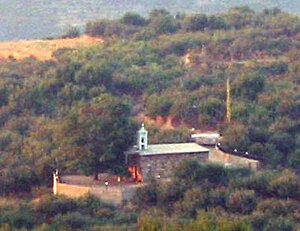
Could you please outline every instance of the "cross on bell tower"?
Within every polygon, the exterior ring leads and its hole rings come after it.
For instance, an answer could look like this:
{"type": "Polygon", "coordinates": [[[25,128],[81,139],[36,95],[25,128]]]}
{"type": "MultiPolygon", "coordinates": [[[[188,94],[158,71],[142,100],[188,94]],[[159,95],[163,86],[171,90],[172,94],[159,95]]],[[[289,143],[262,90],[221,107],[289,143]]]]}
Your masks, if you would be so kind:
{"type": "Polygon", "coordinates": [[[137,132],[137,142],[138,150],[146,150],[148,145],[148,131],[144,129],[144,125],[143,123],[141,127],[137,132]]]}

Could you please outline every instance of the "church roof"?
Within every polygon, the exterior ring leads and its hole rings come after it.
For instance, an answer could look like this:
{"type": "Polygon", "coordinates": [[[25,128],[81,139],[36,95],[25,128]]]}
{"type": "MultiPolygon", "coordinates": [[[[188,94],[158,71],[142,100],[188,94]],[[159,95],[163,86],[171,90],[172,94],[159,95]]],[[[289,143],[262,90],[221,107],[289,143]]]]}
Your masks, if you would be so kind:
{"type": "Polygon", "coordinates": [[[148,145],[148,148],[144,150],[140,150],[134,149],[129,151],[128,154],[140,154],[141,156],[154,155],[173,154],[193,153],[197,153],[202,152],[204,153],[209,152],[209,149],[205,148],[201,146],[196,143],[171,143],[167,144],[154,144],[148,145]]]}

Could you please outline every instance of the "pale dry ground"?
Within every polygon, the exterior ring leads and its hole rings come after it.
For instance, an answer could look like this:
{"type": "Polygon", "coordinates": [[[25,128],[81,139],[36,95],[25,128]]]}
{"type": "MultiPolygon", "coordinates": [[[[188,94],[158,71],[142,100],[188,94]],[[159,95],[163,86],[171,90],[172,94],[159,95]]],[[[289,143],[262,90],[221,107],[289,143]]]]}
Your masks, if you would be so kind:
{"type": "Polygon", "coordinates": [[[150,125],[158,127],[161,130],[172,130],[181,126],[181,124],[177,124],[177,127],[173,122],[173,117],[171,116],[164,117],[160,116],[158,116],[155,118],[151,118],[145,115],[144,113],[141,113],[137,115],[137,119],[139,122],[143,122],[150,125]]]}
{"type": "Polygon", "coordinates": [[[0,42],[0,59],[6,59],[10,57],[18,60],[23,59],[29,57],[34,57],[38,59],[43,61],[52,59],[53,52],[59,49],[64,48],[69,48],[82,47],[91,45],[104,42],[101,38],[97,38],[84,35],[80,37],[76,38],[57,39],[49,40],[24,40],[9,42],[0,42]]]}
{"type": "Polygon", "coordinates": [[[19,200],[11,197],[0,197],[0,207],[11,206],[15,206],[19,204],[20,202],[19,200]]]}

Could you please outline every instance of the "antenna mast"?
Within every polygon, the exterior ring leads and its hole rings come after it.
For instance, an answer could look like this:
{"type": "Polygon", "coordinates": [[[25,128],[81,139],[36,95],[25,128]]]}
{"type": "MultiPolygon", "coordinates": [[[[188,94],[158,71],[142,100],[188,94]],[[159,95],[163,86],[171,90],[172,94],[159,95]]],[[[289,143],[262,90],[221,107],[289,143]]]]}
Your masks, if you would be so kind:
{"type": "Polygon", "coordinates": [[[230,123],[231,121],[231,96],[230,81],[231,80],[227,79],[226,86],[226,119],[227,123],[230,123]]]}

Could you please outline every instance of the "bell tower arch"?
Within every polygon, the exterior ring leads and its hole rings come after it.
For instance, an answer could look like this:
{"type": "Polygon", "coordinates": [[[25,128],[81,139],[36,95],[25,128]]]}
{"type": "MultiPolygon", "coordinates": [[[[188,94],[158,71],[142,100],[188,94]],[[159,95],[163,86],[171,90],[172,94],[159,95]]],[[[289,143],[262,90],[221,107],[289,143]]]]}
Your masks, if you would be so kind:
{"type": "Polygon", "coordinates": [[[148,132],[149,131],[145,130],[144,124],[143,123],[141,127],[137,132],[137,144],[138,150],[146,150],[148,147],[148,132]]]}

